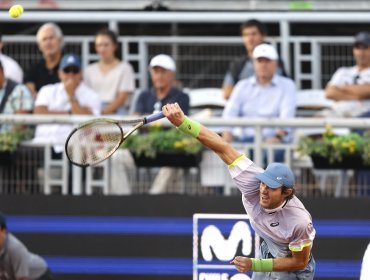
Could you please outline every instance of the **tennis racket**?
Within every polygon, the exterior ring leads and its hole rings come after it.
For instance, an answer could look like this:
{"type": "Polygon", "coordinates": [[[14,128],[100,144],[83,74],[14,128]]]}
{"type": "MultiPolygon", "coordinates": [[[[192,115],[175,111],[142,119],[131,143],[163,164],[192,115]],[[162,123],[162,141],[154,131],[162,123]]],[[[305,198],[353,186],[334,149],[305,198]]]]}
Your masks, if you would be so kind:
{"type": "Polygon", "coordinates": [[[81,124],[71,132],[66,141],[65,146],[65,150],[67,157],[72,164],[82,167],[85,167],[95,165],[109,158],[132,133],[144,125],[160,119],[164,117],[163,113],[159,112],[140,119],[128,120],[117,120],[105,118],[94,119],[81,124]],[[123,132],[122,125],[134,125],[125,133],[123,132]]]}

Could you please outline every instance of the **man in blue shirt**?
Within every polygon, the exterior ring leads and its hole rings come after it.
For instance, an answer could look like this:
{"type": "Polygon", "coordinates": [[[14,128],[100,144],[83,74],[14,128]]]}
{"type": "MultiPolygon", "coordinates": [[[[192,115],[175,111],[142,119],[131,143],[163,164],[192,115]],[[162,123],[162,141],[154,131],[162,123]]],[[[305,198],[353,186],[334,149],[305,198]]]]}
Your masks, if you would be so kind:
{"type": "MultiPolygon", "coordinates": [[[[135,114],[143,115],[147,115],[155,112],[159,112],[164,105],[171,103],[177,102],[182,110],[188,114],[189,113],[190,99],[188,95],[177,88],[175,86],[176,65],[174,60],[169,56],[165,54],[159,54],[151,59],[149,66],[150,75],[153,86],[152,88],[142,92],[138,98],[135,109],[135,114]]],[[[178,177],[179,168],[162,167],[155,179],[149,191],[150,194],[156,194],[163,193],[170,185],[172,181],[178,177]]]]}
{"type": "Polygon", "coordinates": [[[189,109],[189,96],[174,86],[175,79],[176,67],[174,60],[170,56],[163,54],[159,54],[152,59],[149,66],[150,73],[153,86],[152,88],[144,91],[140,94],[136,103],[135,112],[137,114],[144,115],[153,113],[155,111],[160,111],[163,106],[169,103],[177,102],[184,112],[188,113],[189,109]]]}
{"type": "MultiPolygon", "coordinates": [[[[290,79],[277,74],[278,60],[278,55],[276,50],[272,45],[266,44],[261,44],[254,49],[253,54],[253,60],[255,73],[252,77],[245,79],[239,81],[233,90],[230,98],[227,103],[223,113],[224,118],[244,117],[249,118],[291,118],[295,117],[296,109],[296,91],[294,82],[290,79]]],[[[291,139],[291,130],[288,128],[264,128],[262,132],[264,142],[274,144],[272,143],[289,142],[291,139]]],[[[241,135],[235,136],[236,140],[243,142],[253,142],[255,133],[254,128],[243,128],[241,135]]],[[[232,128],[223,133],[224,140],[233,141],[232,128]]]]}

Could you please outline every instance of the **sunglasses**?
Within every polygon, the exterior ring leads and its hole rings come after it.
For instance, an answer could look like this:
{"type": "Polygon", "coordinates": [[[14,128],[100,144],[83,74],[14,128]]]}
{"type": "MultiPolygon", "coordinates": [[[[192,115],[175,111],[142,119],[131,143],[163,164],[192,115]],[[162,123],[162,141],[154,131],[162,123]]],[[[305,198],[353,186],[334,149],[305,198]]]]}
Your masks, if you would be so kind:
{"type": "Polygon", "coordinates": [[[63,68],[63,72],[67,74],[70,73],[76,74],[80,72],[80,69],[76,67],[68,67],[64,69],[63,68]]]}

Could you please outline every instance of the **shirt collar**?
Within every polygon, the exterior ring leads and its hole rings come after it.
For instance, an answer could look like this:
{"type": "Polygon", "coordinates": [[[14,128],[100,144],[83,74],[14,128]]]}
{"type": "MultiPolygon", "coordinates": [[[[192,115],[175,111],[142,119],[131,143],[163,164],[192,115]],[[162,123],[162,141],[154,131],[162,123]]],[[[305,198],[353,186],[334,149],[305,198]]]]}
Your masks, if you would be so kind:
{"type": "Polygon", "coordinates": [[[273,209],[269,209],[263,208],[263,210],[269,214],[272,214],[279,211],[283,209],[288,202],[288,200],[285,200],[281,205],[273,209]]]}
{"type": "MultiPolygon", "coordinates": [[[[274,74],[270,82],[270,85],[274,86],[277,85],[278,81],[278,75],[276,74],[274,74]]],[[[257,80],[255,75],[254,74],[251,78],[251,82],[253,85],[257,85],[257,80]]]]}

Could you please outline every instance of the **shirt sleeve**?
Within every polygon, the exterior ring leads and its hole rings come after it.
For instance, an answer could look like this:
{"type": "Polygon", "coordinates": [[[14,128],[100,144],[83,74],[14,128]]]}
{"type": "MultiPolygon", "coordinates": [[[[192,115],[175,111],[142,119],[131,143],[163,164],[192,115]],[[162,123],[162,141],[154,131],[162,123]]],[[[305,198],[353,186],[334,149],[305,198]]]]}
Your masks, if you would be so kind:
{"type": "Polygon", "coordinates": [[[253,163],[253,162],[244,155],[239,156],[233,163],[229,165],[229,170],[230,174],[238,188],[247,200],[255,200],[259,195],[259,183],[260,183],[258,179],[256,179],[256,175],[262,172],[264,170],[253,163]]]}
{"type": "Polygon", "coordinates": [[[22,244],[18,244],[18,246],[14,247],[11,252],[9,252],[11,255],[11,264],[13,267],[14,273],[17,278],[29,278],[29,266],[28,259],[29,261],[28,251],[26,247],[22,244]]]}
{"type": "Polygon", "coordinates": [[[132,67],[130,63],[125,62],[123,65],[122,73],[120,82],[119,89],[122,92],[128,92],[133,93],[135,89],[135,79],[134,72],[132,67]]]}
{"type": "Polygon", "coordinates": [[[342,86],[347,84],[351,84],[351,81],[349,81],[353,78],[349,76],[347,72],[347,68],[343,67],[340,67],[333,75],[328,84],[334,86],[342,86]]]}
{"type": "Polygon", "coordinates": [[[86,85],[91,88],[92,88],[91,77],[92,76],[93,76],[91,72],[91,70],[92,64],[89,65],[84,69],[83,74],[83,80],[86,85]]]}
{"type": "Polygon", "coordinates": [[[311,221],[302,221],[301,224],[296,227],[294,233],[294,238],[289,244],[289,249],[294,252],[298,252],[302,251],[305,247],[310,246],[312,246],[314,238],[316,233],[311,221]]]}
{"type": "MultiPolygon", "coordinates": [[[[232,91],[229,99],[226,104],[222,113],[222,118],[226,118],[224,119],[238,117],[242,114],[240,114],[241,110],[241,106],[242,102],[240,102],[239,97],[243,89],[242,83],[238,82],[232,91]]],[[[230,127],[224,127],[223,130],[231,132],[234,129],[230,127]]]]}
{"type": "Polygon", "coordinates": [[[188,115],[189,111],[190,98],[189,97],[187,94],[181,94],[177,100],[175,101],[178,102],[180,107],[183,111],[185,115],[188,115]]]}
{"type": "Polygon", "coordinates": [[[14,110],[22,110],[31,111],[33,108],[33,98],[31,93],[28,88],[24,85],[19,84],[15,87],[12,93],[11,98],[11,105],[14,110]]]}
{"type": "Polygon", "coordinates": [[[144,92],[141,92],[136,102],[137,103],[133,105],[135,106],[134,112],[139,114],[141,115],[145,113],[144,110],[144,92]]]}
{"type": "Polygon", "coordinates": [[[35,102],[35,106],[47,106],[48,108],[49,102],[49,98],[47,98],[51,95],[50,88],[51,90],[50,85],[46,85],[41,88],[38,93],[35,102]]]}
{"type": "Polygon", "coordinates": [[[240,107],[242,103],[241,98],[243,91],[245,91],[245,82],[242,80],[237,83],[234,88],[228,101],[227,102],[222,114],[223,118],[229,118],[241,116],[241,107],[240,107]]]}
{"type": "Polygon", "coordinates": [[[223,84],[223,86],[234,86],[235,84],[234,78],[233,77],[230,71],[227,71],[224,77],[223,84]]]}
{"type": "Polygon", "coordinates": [[[96,115],[100,115],[101,109],[101,100],[98,94],[94,91],[90,89],[88,91],[88,98],[86,98],[86,101],[79,100],[79,102],[85,106],[89,107],[91,110],[93,115],[98,116],[96,115]],[[86,103],[86,104],[83,103],[87,102],[86,103]]]}

